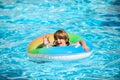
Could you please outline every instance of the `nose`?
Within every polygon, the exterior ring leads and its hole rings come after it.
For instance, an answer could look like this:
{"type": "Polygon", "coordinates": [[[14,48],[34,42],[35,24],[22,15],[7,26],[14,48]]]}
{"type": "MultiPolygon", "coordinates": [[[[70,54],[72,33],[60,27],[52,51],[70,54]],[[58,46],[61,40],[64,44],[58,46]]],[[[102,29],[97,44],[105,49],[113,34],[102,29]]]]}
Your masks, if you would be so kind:
{"type": "Polygon", "coordinates": [[[61,39],[57,39],[58,43],[61,39]]]}

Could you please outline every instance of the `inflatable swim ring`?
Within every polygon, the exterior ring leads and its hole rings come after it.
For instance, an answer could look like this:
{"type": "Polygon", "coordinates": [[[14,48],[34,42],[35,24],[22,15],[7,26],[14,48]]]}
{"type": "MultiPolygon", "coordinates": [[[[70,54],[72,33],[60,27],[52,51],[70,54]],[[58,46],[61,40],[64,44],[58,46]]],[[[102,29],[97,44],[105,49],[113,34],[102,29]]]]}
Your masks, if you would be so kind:
{"type": "MultiPolygon", "coordinates": [[[[89,45],[90,51],[86,52],[81,46],[72,46],[74,45],[70,46],[55,47],[45,48],[37,48],[39,45],[43,43],[43,37],[46,35],[42,35],[44,36],[41,36],[32,41],[28,47],[28,56],[29,56],[31,60],[39,61],[44,60],[44,61],[53,60],[61,60],[66,61],[80,59],[85,58],[91,55],[91,54],[93,50],[92,45],[88,43],[87,42],[88,47],[89,45]]],[[[77,35],[73,34],[68,34],[70,43],[74,43],[80,40],[83,40],[83,38],[77,35]]],[[[50,42],[53,42],[54,40],[54,34],[48,34],[45,36],[48,36],[50,40],[50,42]]]]}

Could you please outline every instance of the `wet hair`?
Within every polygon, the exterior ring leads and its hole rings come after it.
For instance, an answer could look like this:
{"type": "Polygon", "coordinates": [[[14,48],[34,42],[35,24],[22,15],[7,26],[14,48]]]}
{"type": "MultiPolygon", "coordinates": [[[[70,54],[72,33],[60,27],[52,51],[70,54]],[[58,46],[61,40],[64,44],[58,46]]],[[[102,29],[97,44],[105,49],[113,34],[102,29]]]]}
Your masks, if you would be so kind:
{"type": "Polygon", "coordinates": [[[59,39],[65,39],[65,40],[67,47],[70,43],[69,42],[69,38],[67,33],[65,33],[67,32],[63,30],[59,30],[55,32],[54,35],[54,43],[56,46],[56,40],[59,39]]]}

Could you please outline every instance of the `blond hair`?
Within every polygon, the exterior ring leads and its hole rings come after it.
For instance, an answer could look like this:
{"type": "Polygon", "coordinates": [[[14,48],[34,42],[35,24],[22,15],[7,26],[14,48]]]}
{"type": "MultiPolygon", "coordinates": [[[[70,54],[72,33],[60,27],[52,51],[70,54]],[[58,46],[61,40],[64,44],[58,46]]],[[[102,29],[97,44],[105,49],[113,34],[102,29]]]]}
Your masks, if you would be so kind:
{"type": "Polygon", "coordinates": [[[67,45],[71,44],[69,42],[69,38],[67,33],[65,33],[67,32],[63,30],[59,30],[55,32],[54,35],[54,43],[56,46],[56,40],[59,39],[65,39],[66,45],[67,45]]]}

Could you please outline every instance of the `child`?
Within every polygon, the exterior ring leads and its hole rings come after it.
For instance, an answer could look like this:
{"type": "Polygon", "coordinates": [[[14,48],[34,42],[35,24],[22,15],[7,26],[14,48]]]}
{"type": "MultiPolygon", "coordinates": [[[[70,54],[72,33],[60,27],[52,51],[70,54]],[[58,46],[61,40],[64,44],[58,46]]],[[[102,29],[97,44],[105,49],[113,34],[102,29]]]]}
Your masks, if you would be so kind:
{"type": "MultiPolygon", "coordinates": [[[[67,33],[63,30],[59,30],[55,32],[54,35],[54,41],[55,42],[51,43],[50,44],[49,37],[45,36],[43,39],[43,43],[46,47],[55,46],[67,46],[71,45],[69,41],[69,38],[67,33]]],[[[87,51],[89,51],[89,48],[83,40],[81,40],[75,43],[77,45],[81,44],[83,48],[87,51]]]]}

